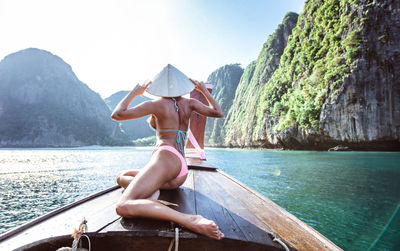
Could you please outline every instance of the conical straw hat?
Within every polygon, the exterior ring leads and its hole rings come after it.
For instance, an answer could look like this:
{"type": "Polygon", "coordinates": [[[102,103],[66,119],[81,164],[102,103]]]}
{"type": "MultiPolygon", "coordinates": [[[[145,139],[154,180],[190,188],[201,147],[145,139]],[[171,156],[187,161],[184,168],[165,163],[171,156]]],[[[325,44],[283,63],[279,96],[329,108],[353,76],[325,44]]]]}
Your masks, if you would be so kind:
{"type": "Polygon", "coordinates": [[[172,65],[168,64],[167,66],[162,69],[162,71],[155,76],[146,91],[149,94],[161,97],[176,97],[184,95],[190,93],[194,88],[194,84],[190,81],[188,77],[172,65]]]}

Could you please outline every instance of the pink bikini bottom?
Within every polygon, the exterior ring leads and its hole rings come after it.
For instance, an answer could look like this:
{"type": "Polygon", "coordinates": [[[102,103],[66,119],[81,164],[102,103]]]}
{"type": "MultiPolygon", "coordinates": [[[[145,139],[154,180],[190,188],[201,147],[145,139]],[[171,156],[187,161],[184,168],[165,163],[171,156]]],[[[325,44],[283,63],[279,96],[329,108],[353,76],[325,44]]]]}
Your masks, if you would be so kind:
{"type": "Polygon", "coordinates": [[[152,154],[153,154],[158,151],[162,149],[167,150],[173,153],[180,159],[181,163],[181,168],[180,172],[176,178],[181,177],[187,174],[188,172],[188,170],[186,162],[184,158],[174,147],[166,145],[161,145],[153,150],[152,154]]]}

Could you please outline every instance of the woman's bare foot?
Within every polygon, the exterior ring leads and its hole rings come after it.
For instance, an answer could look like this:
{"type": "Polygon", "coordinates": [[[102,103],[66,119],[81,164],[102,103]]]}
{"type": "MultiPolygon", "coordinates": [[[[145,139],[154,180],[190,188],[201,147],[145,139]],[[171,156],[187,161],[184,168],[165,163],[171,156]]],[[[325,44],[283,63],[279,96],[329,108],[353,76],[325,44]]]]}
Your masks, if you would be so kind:
{"type": "Polygon", "coordinates": [[[197,233],[199,233],[208,237],[219,240],[223,238],[224,234],[220,232],[218,226],[211,220],[209,220],[199,215],[190,215],[190,222],[188,228],[197,233]]]}

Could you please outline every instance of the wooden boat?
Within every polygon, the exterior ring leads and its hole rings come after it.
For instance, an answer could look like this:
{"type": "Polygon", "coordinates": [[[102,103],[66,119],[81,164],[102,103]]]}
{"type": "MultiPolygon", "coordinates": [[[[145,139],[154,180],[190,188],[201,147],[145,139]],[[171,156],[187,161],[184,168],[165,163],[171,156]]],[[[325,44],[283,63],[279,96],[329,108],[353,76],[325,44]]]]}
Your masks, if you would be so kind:
{"type": "MultiPolygon", "coordinates": [[[[115,211],[115,205],[122,193],[122,189],[116,186],[83,199],[54,211],[8,232],[0,236],[0,250],[56,250],[61,247],[71,246],[72,240],[71,234],[73,229],[77,227],[84,217],[87,221],[87,229],[86,233],[90,240],[91,250],[170,250],[172,241],[181,250],[342,250],[315,230],[271,201],[225,173],[219,170],[200,158],[187,158],[189,169],[188,179],[178,190],[162,190],[159,199],[175,204],[170,206],[181,212],[201,215],[216,222],[226,237],[221,240],[214,240],[194,233],[172,222],[143,218],[126,219],[117,215],[115,211]]],[[[84,239],[84,246],[88,246],[84,239]]],[[[194,134],[199,134],[197,130],[194,134]]],[[[199,145],[203,144],[202,140],[199,145]]]]}

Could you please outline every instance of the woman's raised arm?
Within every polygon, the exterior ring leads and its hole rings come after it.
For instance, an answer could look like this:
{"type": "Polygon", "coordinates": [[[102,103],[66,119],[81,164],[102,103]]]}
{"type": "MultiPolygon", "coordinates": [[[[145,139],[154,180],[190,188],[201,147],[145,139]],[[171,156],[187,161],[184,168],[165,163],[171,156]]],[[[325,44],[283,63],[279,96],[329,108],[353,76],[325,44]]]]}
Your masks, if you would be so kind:
{"type": "Polygon", "coordinates": [[[203,82],[199,82],[195,80],[190,79],[193,84],[195,85],[195,89],[201,92],[205,97],[209,104],[209,106],[204,105],[204,104],[197,100],[193,99],[191,99],[191,103],[190,104],[192,109],[198,113],[205,116],[212,117],[221,117],[223,116],[223,112],[220,106],[219,105],[211,95],[210,93],[203,82]]]}
{"type": "Polygon", "coordinates": [[[145,84],[137,84],[131,92],[126,96],[124,98],[116,107],[112,113],[111,116],[112,119],[118,121],[133,119],[139,118],[147,115],[152,113],[154,109],[154,103],[151,101],[147,101],[140,104],[128,110],[129,105],[135,97],[143,94],[146,89],[151,83],[151,81],[145,84]]]}

